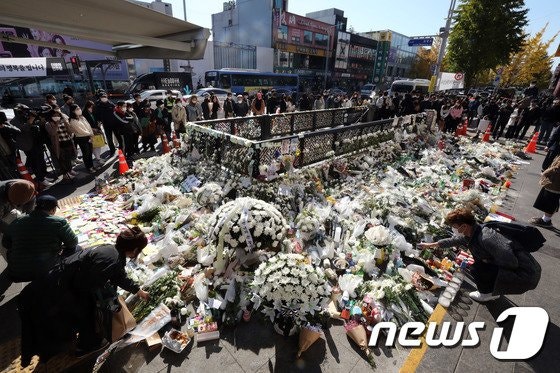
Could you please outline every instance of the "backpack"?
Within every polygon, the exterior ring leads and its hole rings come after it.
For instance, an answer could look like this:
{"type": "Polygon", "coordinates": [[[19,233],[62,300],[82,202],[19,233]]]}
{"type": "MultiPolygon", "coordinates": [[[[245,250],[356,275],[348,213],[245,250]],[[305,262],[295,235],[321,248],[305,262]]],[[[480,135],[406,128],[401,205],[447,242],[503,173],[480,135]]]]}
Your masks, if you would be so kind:
{"type": "Polygon", "coordinates": [[[491,228],[512,241],[517,242],[523,251],[530,252],[535,252],[541,248],[546,241],[539,229],[533,226],[524,224],[517,222],[508,223],[495,221],[491,221],[482,225],[485,227],[491,228]]]}

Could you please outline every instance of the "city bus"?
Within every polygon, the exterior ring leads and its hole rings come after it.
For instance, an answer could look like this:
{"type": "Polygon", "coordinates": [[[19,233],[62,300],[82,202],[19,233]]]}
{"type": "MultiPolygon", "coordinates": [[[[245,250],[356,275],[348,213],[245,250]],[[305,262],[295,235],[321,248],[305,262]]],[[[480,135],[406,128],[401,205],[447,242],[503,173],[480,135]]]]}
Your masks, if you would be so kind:
{"type": "Polygon", "coordinates": [[[412,80],[396,80],[393,82],[389,91],[389,94],[398,93],[396,94],[402,95],[416,91],[420,93],[424,94],[428,93],[430,81],[425,79],[416,79],[412,80]]]}
{"type": "Polygon", "coordinates": [[[274,88],[277,92],[294,95],[298,92],[299,78],[297,74],[290,74],[263,72],[259,72],[255,70],[244,70],[222,69],[220,70],[213,70],[205,72],[205,82],[207,87],[210,86],[217,88],[227,89],[236,94],[240,94],[246,92],[251,95],[256,94],[259,90],[265,93],[274,88]]]}

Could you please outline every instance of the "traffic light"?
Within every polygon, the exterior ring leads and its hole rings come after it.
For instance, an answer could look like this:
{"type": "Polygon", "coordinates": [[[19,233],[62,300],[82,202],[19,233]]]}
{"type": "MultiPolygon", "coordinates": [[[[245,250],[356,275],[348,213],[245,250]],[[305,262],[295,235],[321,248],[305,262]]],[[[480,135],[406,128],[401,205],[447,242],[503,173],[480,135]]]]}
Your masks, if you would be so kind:
{"type": "Polygon", "coordinates": [[[70,59],[70,61],[72,65],[73,70],[75,74],[80,74],[80,65],[81,63],[78,56],[71,56],[70,59]]]}

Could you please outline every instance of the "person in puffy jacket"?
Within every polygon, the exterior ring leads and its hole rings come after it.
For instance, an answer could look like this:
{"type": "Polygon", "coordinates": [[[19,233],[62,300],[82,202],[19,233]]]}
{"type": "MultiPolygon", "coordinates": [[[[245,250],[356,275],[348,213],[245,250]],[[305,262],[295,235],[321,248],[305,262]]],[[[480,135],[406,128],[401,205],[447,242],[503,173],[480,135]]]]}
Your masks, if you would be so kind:
{"type": "Polygon", "coordinates": [[[469,248],[475,261],[471,268],[471,274],[478,289],[468,295],[477,302],[485,302],[494,300],[505,294],[521,294],[536,287],[540,279],[541,269],[537,261],[516,242],[510,240],[495,230],[477,223],[473,214],[467,209],[461,208],[451,211],[445,218],[446,224],[452,227],[455,236],[432,243],[422,243],[418,246],[425,248],[447,248],[455,246],[465,246],[469,248]]]}

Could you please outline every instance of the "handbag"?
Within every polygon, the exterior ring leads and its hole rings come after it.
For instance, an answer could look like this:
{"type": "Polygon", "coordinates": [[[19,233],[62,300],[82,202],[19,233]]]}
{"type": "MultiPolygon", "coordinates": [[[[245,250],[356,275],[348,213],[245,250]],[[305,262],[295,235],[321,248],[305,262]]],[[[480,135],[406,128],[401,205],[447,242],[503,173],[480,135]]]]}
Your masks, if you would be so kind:
{"type": "Polygon", "coordinates": [[[105,146],[106,143],[103,134],[95,134],[93,137],[92,144],[93,148],[100,148],[104,146],[105,146]]]}
{"type": "Polygon", "coordinates": [[[113,313],[111,331],[111,342],[114,342],[122,337],[131,330],[136,327],[136,321],[131,313],[122,297],[118,296],[118,301],[120,305],[120,311],[113,313]]]}

